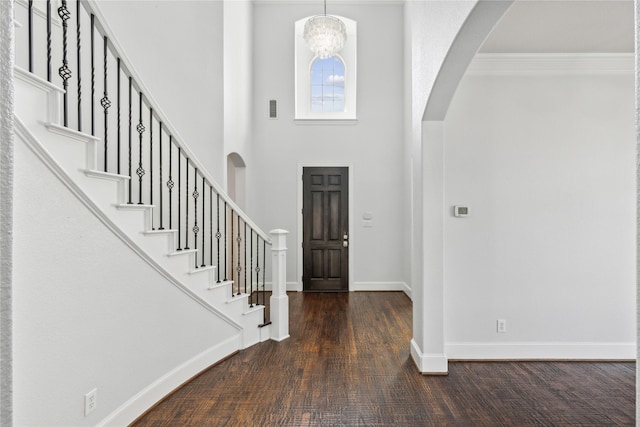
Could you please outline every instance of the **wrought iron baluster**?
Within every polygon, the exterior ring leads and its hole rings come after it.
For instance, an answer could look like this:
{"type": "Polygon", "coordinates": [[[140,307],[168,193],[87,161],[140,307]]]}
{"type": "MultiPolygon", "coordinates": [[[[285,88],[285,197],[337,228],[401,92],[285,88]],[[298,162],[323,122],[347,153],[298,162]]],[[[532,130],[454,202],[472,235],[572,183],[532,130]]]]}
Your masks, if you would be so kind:
{"type": "Polygon", "coordinates": [[[192,194],[194,201],[194,226],[192,230],[194,234],[194,249],[196,250],[195,257],[195,268],[198,269],[198,261],[197,263],[198,255],[197,251],[198,247],[198,234],[200,230],[198,226],[197,202],[199,195],[197,188],[197,181],[198,171],[197,167],[194,167],[195,171],[194,172],[194,189],[192,194]]]}
{"type": "Polygon", "coordinates": [[[68,81],[71,76],[71,71],[68,66],[67,41],[68,26],[67,22],[70,17],[69,11],[67,7],[67,0],[61,0],[61,5],[58,9],[58,14],[62,20],[63,40],[63,50],[62,65],[59,69],[59,75],[63,81],[63,88],[64,92],[63,97],[63,124],[66,128],[68,125],[68,81]]]}
{"type": "MultiPolygon", "coordinates": [[[[91,78],[91,135],[95,136],[95,73],[95,15],[91,13],[90,18],[90,36],[91,78]]],[[[131,83],[131,77],[130,80],[131,83]]]]}
{"type": "MultiPolygon", "coordinates": [[[[233,282],[234,278],[234,246],[232,241],[231,246],[231,267],[230,265],[231,271],[231,279],[233,282]]],[[[233,209],[231,212],[231,234],[232,240],[234,235],[234,230],[233,209]]],[[[235,295],[233,291],[233,283],[232,285],[232,296],[234,296],[235,295]]],[[[226,247],[226,232],[225,234],[225,249],[226,247]]],[[[225,224],[226,222],[226,211],[225,213],[225,224]]],[[[226,207],[226,201],[225,203],[225,209],[226,207]]],[[[225,274],[226,272],[226,266],[225,268],[225,274]]]]}
{"type": "Polygon", "coordinates": [[[178,246],[177,251],[181,251],[183,249],[180,247],[181,243],[181,186],[181,147],[178,147],[178,180],[177,184],[178,192],[178,216],[177,220],[178,228],[177,240],[178,246]]]}
{"type": "Polygon", "coordinates": [[[237,270],[238,286],[238,290],[237,294],[240,295],[241,293],[241,284],[240,275],[242,271],[241,262],[241,242],[242,242],[240,222],[240,216],[241,215],[237,214],[237,270]]]}
{"type": "Polygon", "coordinates": [[[190,249],[189,246],[189,205],[189,198],[188,194],[189,190],[189,160],[185,154],[186,166],[186,171],[185,200],[185,245],[184,249],[186,250],[190,249]]]}
{"type": "Polygon", "coordinates": [[[108,173],[108,108],[112,105],[108,97],[108,88],[107,90],[108,74],[107,75],[108,67],[107,59],[108,49],[108,40],[106,36],[103,37],[104,45],[104,54],[103,58],[104,70],[104,97],[99,101],[104,110],[104,171],[108,173]]]}
{"type": "Polygon", "coordinates": [[[47,40],[47,81],[51,83],[52,77],[52,47],[51,49],[52,43],[51,16],[51,0],[47,0],[46,8],[47,40]]]}
{"type": "MultiPolygon", "coordinates": [[[[149,165],[150,179],[149,183],[150,193],[150,200],[149,204],[153,206],[153,108],[150,107],[149,110],[150,113],[149,118],[149,128],[150,126],[149,132],[149,165]]],[[[151,215],[151,229],[155,231],[154,224],[154,220],[153,209],[151,215]]]]}
{"type": "Polygon", "coordinates": [[[205,236],[206,232],[205,209],[206,192],[205,191],[205,179],[203,175],[202,180],[202,262],[201,267],[206,267],[205,260],[205,236]]]}
{"type": "MultiPolygon", "coordinates": [[[[224,260],[225,272],[224,277],[224,281],[228,280],[227,270],[228,266],[228,256],[227,241],[228,237],[227,218],[227,213],[228,209],[227,207],[227,203],[225,200],[224,209],[224,235],[225,239],[224,242],[224,253],[225,255],[224,260]]],[[[233,237],[233,232],[231,234],[233,237]]],[[[233,262],[230,264],[233,265],[233,262]]]]}
{"type": "Polygon", "coordinates": [[[29,72],[33,73],[33,0],[29,0],[28,3],[28,68],[29,72]]]}
{"type": "Polygon", "coordinates": [[[163,185],[163,155],[162,136],[163,124],[161,121],[159,124],[159,182],[158,180],[159,186],[159,217],[160,223],[159,230],[164,230],[163,223],[163,193],[162,189],[163,185]]]}
{"type": "Polygon", "coordinates": [[[247,224],[248,223],[244,222],[244,263],[243,261],[244,267],[244,292],[246,295],[247,291],[247,241],[246,237],[247,233],[247,224]]]}
{"type": "Polygon", "coordinates": [[[259,252],[259,247],[260,237],[256,231],[256,265],[255,269],[256,275],[256,302],[259,306],[259,298],[260,294],[259,283],[260,263],[259,252]]]}
{"type": "Polygon", "coordinates": [[[128,189],[128,204],[132,204],[132,119],[132,78],[133,77],[129,76],[128,81],[129,81],[128,90],[128,100],[129,104],[128,113],[129,118],[128,125],[128,150],[129,154],[128,159],[128,174],[129,178],[128,189]]]}
{"type": "Polygon", "coordinates": [[[253,230],[254,229],[250,228],[250,261],[249,268],[250,276],[249,274],[250,286],[250,297],[249,299],[250,303],[250,307],[253,307],[253,297],[254,299],[253,292],[253,230]]]}
{"type": "Polygon", "coordinates": [[[174,186],[174,183],[172,179],[172,149],[173,145],[172,140],[172,135],[169,135],[170,140],[169,141],[169,177],[166,185],[169,191],[169,229],[172,230],[172,190],[174,186]]]}
{"type": "Polygon", "coordinates": [[[216,234],[217,246],[217,283],[221,283],[220,276],[221,272],[220,271],[220,241],[221,237],[220,228],[220,196],[221,195],[217,194],[216,210],[217,214],[217,230],[216,234]]]}
{"type": "Polygon", "coordinates": [[[139,163],[136,172],[139,178],[139,200],[138,204],[141,205],[143,204],[142,198],[142,194],[143,176],[145,175],[145,171],[143,167],[143,155],[142,150],[143,138],[143,134],[145,130],[142,119],[143,95],[141,91],[139,93],[139,122],[136,128],[139,134],[139,163]]]}
{"type": "Polygon", "coordinates": [[[117,104],[117,174],[121,174],[121,60],[118,56],[117,61],[117,98],[116,96],[117,104]]]}
{"type": "Polygon", "coordinates": [[[265,309],[263,311],[263,324],[266,324],[266,290],[265,283],[266,261],[266,242],[267,241],[263,240],[263,270],[262,268],[263,276],[262,292],[263,298],[263,306],[265,306],[265,309]]]}
{"type": "Polygon", "coordinates": [[[81,68],[81,2],[77,0],[76,5],[76,33],[77,55],[77,105],[78,125],[77,129],[80,133],[82,130],[82,104],[81,99],[82,99],[81,68]]]}
{"type": "MultiPolygon", "coordinates": [[[[209,215],[210,235],[210,265],[213,266],[213,210],[213,188],[210,184],[209,188],[210,190],[209,205],[209,215]]],[[[219,265],[217,268],[218,280],[219,283],[219,265]]]]}

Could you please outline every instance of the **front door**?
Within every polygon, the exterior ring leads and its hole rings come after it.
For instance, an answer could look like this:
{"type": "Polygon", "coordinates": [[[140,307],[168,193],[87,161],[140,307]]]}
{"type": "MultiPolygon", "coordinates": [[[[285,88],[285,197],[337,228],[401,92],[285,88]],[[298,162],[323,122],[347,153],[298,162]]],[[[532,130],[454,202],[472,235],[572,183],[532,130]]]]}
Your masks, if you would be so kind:
{"type": "Polygon", "coordinates": [[[304,167],[303,173],[303,291],[348,291],[348,248],[349,242],[348,229],[348,167],[304,167]]]}

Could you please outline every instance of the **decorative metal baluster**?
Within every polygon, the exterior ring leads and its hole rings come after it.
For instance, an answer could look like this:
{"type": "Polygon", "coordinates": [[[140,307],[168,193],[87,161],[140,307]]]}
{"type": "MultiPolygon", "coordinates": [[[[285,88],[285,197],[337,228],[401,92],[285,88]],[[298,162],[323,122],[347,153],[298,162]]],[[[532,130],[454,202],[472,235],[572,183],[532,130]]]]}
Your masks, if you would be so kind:
{"type": "Polygon", "coordinates": [[[51,67],[52,59],[52,51],[51,47],[52,43],[51,18],[51,0],[47,0],[47,6],[46,4],[47,10],[46,14],[47,28],[47,81],[51,83],[52,77],[52,65],[51,67]]]}
{"type": "Polygon", "coordinates": [[[265,309],[263,311],[263,324],[266,324],[266,290],[265,283],[266,261],[266,242],[267,241],[263,240],[263,270],[262,268],[263,276],[262,292],[263,298],[263,306],[265,306],[265,309]]]}
{"type": "Polygon", "coordinates": [[[246,264],[247,258],[247,241],[246,237],[247,231],[247,224],[248,223],[244,222],[244,272],[244,293],[247,294],[247,262],[246,264]]]}
{"type": "MultiPolygon", "coordinates": [[[[233,282],[234,278],[234,246],[232,241],[231,246],[231,264],[230,266],[232,273],[231,279],[233,282]]],[[[231,212],[231,236],[233,240],[234,232],[233,210],[231,212]]],[[[225,233],[225,252],[226,250],[226,231],[225,233]]],[[[234,296],[235,295],[233,291],[233,284],[232,286],[232,296],[234,296]]],[[[226,279],[226,265],[225,267],[225,281],[226,279]]],[[[226,210],[225,212],[225,225],[226,223],[226,210]]],[[[225,210],[226,208],[226,201],[225,203],[225,210]]]]}
{"type": "Polygon", "coordinates": [[[129,118],[128,125],[128,174],[129,178],[128,189],[128,204],[132,204],[132,78],[130,75],[129,79],[128,92],[128,100],[129,104],[128,113],[129,118]]]}
{"type": "Polygon", "coordinates": [[[237,214],[237,233],[238,231],[237,238],[237,268],[238,286],[238,290],[237,294],[240,295],[241,293],[241,284],[240,275],[242,271],[241,262],[241,243],[242,241],[240,225],[240,216],[241,215],[237,214]]]}
{"type": "Polygon", "coordinates": [[[205,202],[206,198],[205,185],[205,179],[203,175],[202,180],[202,262],[201,267],[206,267],[205,260],[205,238],[206,230],[205,211],[205,207],[206,203],[205,202]]]}
{"type": "Polygon", "coordinates": [[[28,3],[28,68],[29,72],[33,73],[33,0],[29,0],[28,3]]]}
{"type": "Polygon", "coordinates": [[[117,61],[117,118],[117,174],[121,174],[121,60],[118,56],[117,61]]]}
{"type": "MultiPolygon", "coordinates": [[[[90,14],[90,39],[91,73],[91,135],[95,136],[95,73],[95,18],[94,14],[90,14]]],[[[130,82],[131,84],[131,77],[130,82]]]]}
{"type": "Polygon", "coordinates": [[[217,200],[216,204],[217,212],[217,230],[216,234],[217,246],[217,283],[221,283],[220,276],[221,272],[220,271],[220,241],[221,237],[220,228],[220,196],[221,195],[217,194],[217,200]]]}
{"type": "Polygon", "coordinates": [[[68,26],[67,22],[70,17],[69,11],[67,7],[67,0],[61,0],[61,5],[58,9],[58,14],[62,20],[63,38],[63,50],[62,65],[59,69],[59,75],[63,81],[63,88],[64,92],[63,99],[63,124],[66,128],[68,125],[68,81],[71,76],[71,71],[68,66],[67,53],[67,40],[68,26]]]}
{"type": "Polygon", "coordinates": [[[198,254],[197,250],[199,228],[198,225],[197,204],[197,200],[199,195],[197,188],[197,182],[198,170],[195,166],[194,177],[194,189],[192,194],[194,201],[194,226],[192,230],[194,234],[194,249],[196,250],[195,257],[195,268],[198,269],[198,264],[197,260],[198,258],[198,254]]]}
{"type": "MultiPolygon", "coordinates": [[[[209,206],[209,215],[210,235],[210,266],[213,266],[213,210],[213,187],[209,186],[210,191],[209,206]]],[[[218,280],[219,283],[219,265],[217,268],[218,280]]]]}
{"type": "Polygon", "coordinates": [[[253,273],[253,230],[254,229],[250,228],[250,261],[249,268],[250,276],[249,274],[250,286],[250,297],[249,299],[250,303],[250,307],[253,307],[253,273]]]}
{"type": "Polygon", "coordinates": [[[259,245],[260,237],[256,231],[256,265],[255,269],[256,275],[256,302],[259,306],[260,287],[259,286],[260,261],[259,254],[259,245]]]}
{"type": "Polygon", "coordinates": [[[160,225],[158,230],[164,230],[163,223],[163,190],[162,192],[163,183],[162,179],[163,179],[163,157],[162,134],[163,124],[161,121],[159,124],[159,186],[159,205],[160,209],[159,211],[160,217],[159,215],[160,225]]]}
{"type": "Polygon", "coordinates": [[[181,215],[181,147],[178,147],[178,181],[177,185],[178,191],[178,219],[177,217],[178,230],[177,239],[178,245],[177,252],[182,250],[180,246],[181,244],[181,227],[180,223],[181,215]]]}
{"type": "Polygon", "coordinates": [[[166,185],[169,191],[169,230],[173,229],[172,228],[172,190],[174,186],[174,183],[172,179],[172,145],[173,147],[172,139],[172,135],[169,135],[170,139],[169,144],[169,177],[166,185]]]}
{"type": "Polygon", "coordinates": [[[108,76],[107,72],[108,68],[107,58],[108,50],[108,40],[106,36],[103,37],[104,45],[104,54],[103,58],[104,70],[104,97],[99,101],[104,110],[104,172],[108,172],[108,108],[112,105],[108,97],[108,92],[107,88],[108,76]]]}
{"type": "Polygon", "coordinates": [[[142,119],[143,94],[139,91],[139,122],[136,128],[139,134],[139,164],[136,173],[139,178],[139,200],[138,204],[141,205],[143,204],[142,197],[142,188],[143,176],[145,175],[145,171],[143,167],[143,156],[142,152],[143,134],[145,130],[142,119]]]}
{"type": "Polygon", "coordinates": [[[82,114],[81,101],[82,97],[81,72],[81,2],[76,0],[76,33],[77,55],[77,103],[78,125],[77,129],[80,133],[82,130],[82,114]]]}
{"type": "Polygon", "coordinates": [[[186,250],[190,249],[189,246],[189,205],[189,198],[188,194],[189,190],[189,160],[185,154],[186,166],[186,171],[185,200],[185,245],[184,249],[186,250]]]}
{"type": "MultiPolygon", "coordinates": [[[[150,200],[149,204],[153,206],[153,108],[149,108],[150,115],[149,121],[150,131],[149,136],[150,134],[149,141],[149,160],[150,182],[150,200]]],[[[151,229],[155,231],[154,224],[154,216],[152,210],[151,215],[151,229]]]]}
{"type": "MultiPolygon", "coordinates": [[[[225,236],[224,244],[224,255],[225,253],[224,264],[225,268],[224,281],[228,280],[227,270],[228,266],[228,256],[227,241],[228,237],[227,218],[227,213],[228,209],[227,207],[227,203],[225,200],[224,209],[224,238],[225,236]]],[[[233,236],[233,232],[232,231],[231,236],[233,236]]],[[[233,262],[230,264],[233,265],[233,262]]]]}

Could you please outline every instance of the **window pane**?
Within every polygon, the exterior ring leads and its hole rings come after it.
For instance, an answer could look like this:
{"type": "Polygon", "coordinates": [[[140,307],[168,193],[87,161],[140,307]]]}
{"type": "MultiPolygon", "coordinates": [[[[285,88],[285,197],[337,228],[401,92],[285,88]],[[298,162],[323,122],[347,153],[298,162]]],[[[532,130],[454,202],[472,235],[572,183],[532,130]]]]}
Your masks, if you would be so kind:
{"type": "Polygon", "coordinates": [[[344,65],[338,57],[323,59],[316,59],[313,63],[311,69],[311,112],[344,112],[344,65]]]}

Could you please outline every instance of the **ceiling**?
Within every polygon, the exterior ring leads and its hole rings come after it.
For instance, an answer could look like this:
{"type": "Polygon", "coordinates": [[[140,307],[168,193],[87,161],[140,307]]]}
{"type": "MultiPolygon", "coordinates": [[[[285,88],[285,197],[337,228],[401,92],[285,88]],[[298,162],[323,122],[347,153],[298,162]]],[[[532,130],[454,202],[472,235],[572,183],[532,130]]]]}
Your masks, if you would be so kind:
{"type": "Polygon", "coordinates": [[[634,53],[634,3],[630,0],[517,0],[507,12],[491,33],[479,51],[482,53],[634,53]]]}

